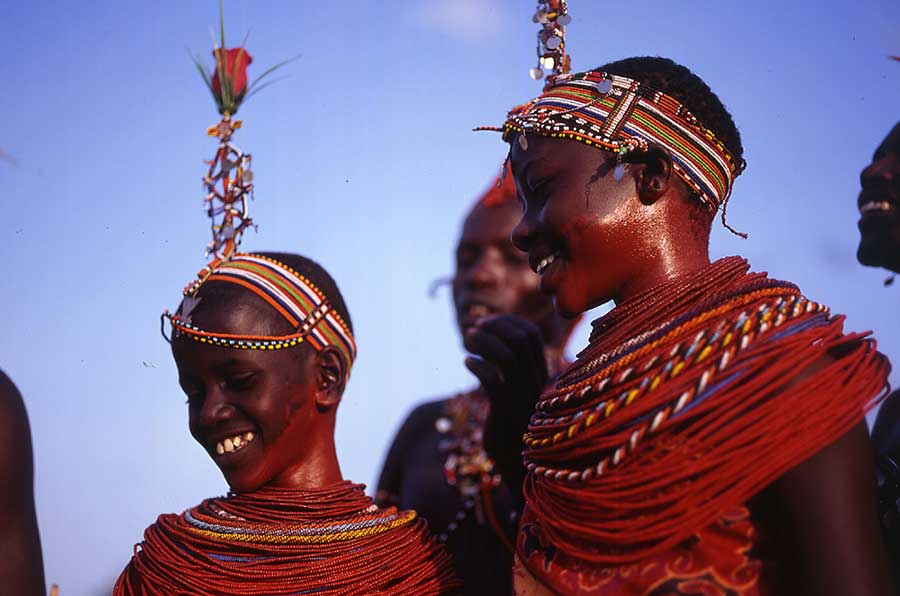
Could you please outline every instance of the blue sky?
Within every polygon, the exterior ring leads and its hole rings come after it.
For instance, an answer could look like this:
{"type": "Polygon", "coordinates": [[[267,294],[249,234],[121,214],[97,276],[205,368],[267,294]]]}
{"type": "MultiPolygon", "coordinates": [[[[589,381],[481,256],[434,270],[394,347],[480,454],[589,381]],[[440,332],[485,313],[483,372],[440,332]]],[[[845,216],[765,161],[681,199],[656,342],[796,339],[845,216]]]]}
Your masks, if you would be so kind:
{"type": "MultiPolygon", "coordinates": [[[[207,232],[200,180],[216,142],[204,135],[218,115],[188,56],[188,49],[211,61],[210,29],[218,23],[214,1],[100,2],[18,2],[5,7],[0,29],[4,91],[0,96],[0,175],[4,230],[0,247],[0,292],[7,315],[0,362],[24,393],[34,434],[37,499],[48,581],[60,582],[64,594],[103,594],[125,564],[145,527],[161,512],[178,511],[226,488],[216,468],[188,434],[184,401],[157,319],[162,309],[176,306],[183,285],[202,264],[207,232]]],[[[226,26],[232,45],[250,31],[251,75],[291,55],[301,56],[282,71],[285,79],[259,94],[240,111],[245,124],[235,141],[253,155],[257,194],[252,213],[260,231],[246,235],[245,249],[296,251],[321,261],[338,280],[354,319],[360,354],[339,416],[337,441],[345,476],[372,485],[395,427],[414,402],[471,386],[445,291],[429,300],[429,282],[452,271],[452,254],[462,215],[498,170],[506,150],[496,135],[470,132],[475,125],[500,123],[507,108],[540,92],[526,74],[534,59],[533,2],[508,0],[398,0],[394,2],[227,2],[226,26]]],[[[882,288],[885,273],[855,264],[858,173],[899,116],[900,66],[885,56],[900,53],[900,4],[893,2],[645,2],[640,5],[572,0],[568,44],[576,71],[630,55],[664,55],[684,63],[705,79],[727,104],[743,134],[748,170],[738,179],[728,214],[732,225],[751,234],[744,242],[717,226],[711,247],[715,256],[743,253],[757,269],[797,282],[808,295],[848,315],[848,329],[876,329],[883,352],[900,358],[900,325],[896,316],[900,287],[882,288]]],[[[571,344],[573,353],[587,340],[584,325],[571,344]]]]}

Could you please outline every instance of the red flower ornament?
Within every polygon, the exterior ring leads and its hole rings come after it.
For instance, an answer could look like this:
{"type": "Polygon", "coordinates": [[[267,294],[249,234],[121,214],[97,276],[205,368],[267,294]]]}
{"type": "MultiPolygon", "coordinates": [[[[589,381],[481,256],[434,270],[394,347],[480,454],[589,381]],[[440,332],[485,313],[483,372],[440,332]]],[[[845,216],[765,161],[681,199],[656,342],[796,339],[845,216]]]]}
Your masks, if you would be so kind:
{"type": "Polygon", "coordinates": [[[213,55],[216,61],[216,67],[211,78],[211,87],[213,94],[220,106],[224,107],[231,103],[239,104],[247,88],[247,66],[252,63],[252,57],[243,47],[227,49],[217,48],[213,50],[213,55]]]}
{"type": "MultiPolygon", "coordinates": [[[[262,84],[262,80],[295,58],[284,61],[266,70],[252,81],[248,83],[247,68],[254,60],[242,44],[238,47],[226,48],[223,7],[220,0],[220,17],[218,46],[213,49],[214,64],[211,68],[199,58],[192,57],[194,64],[215,101],[219,112],[224,116],[223,122],[227,124],[244,101],[263,88],[273,83],[271,80],[262,84]]],[[[235,121],[233,128],[239,127],[239,121],[235,121]]],[[[223,136],[221,133],[212,136],[223,136]]]]}

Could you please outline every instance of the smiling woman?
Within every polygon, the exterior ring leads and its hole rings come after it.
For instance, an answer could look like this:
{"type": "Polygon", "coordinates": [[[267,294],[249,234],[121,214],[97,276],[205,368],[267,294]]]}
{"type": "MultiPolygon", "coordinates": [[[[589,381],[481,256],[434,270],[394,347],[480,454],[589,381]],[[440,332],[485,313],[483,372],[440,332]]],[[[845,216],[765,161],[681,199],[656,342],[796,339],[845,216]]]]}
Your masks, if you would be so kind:
{"type": "Polygon", "coordinates": [[[426,524],[414,512],[374,506],[361,487],[343,480],[334,447],[335,417],[355,354],[350,317],[336,284],[321,266],[299,255],[275,253],[239,254],[209,267],[200,284],[192,284],[176,315],[164,314],[172,324],[172,351],[188,404],[191,433],[220,469],[233,491],[227,497],[210,499],[180,515],[163,515],[149,529],[116,585],[115,594],[217,594],[325,592],[332,594],[374,593],[385,590],[421,594],[442,594],[455,586],[447,555],[428,534],[426,524]]]}
{"type": "MultiPolygon", "coordinates": [[[[350,318],[334,282],[317,264],[296,255],[266,253],[239,256],[220,269],[198,291],[193,309],[186,315],[184,303],[178,322],[189,316],[192,329],[177,333],[171,345],[181,385],[188,398],[191,435],[208,451],[235,492],[248,492],[267,484],[290,487],[304,487],[341,479],[333,442],[335,411],[342,395],[354,352],[350,318]],[[330,287],[332,297],[319,304],[334,306],[319,324],[327,327],[329,321],[342,341],[313,348],[314,336],[297,336],[291,349],[210,349],[208,344],[224,337],[292,337],[298,325],[295,316],[287,319],[266,301],[273,298],[277,304],[290,305],[291,296],[248,291],[246,286],[268,288],[267,283],[289,284],[293,278],[309,296],[325,295],[319,288],[330,287]],[[217,329],[222,333],[198,333],[202,330],[217,329]],[[289,268],[279,272],[277,263],[289,268]]],[[[320,341],[329,341],[327,336],[320,334],[320,341]]]]}
{"type": "Polygon", "coordinates": [[[662,57],[635,57],[610,63],[593,71],[551,76],[541,96],[512,110],[502,130],[511,147],[510,162],[524,210],[512,238],[541,276],[541,290],[553,297],[557,310],[568,317],[611,300],[617,307],[594,323],[589,345],[537,402],[523,440],[525,506],[519,527],[514,584],[518,594],[668,594],[725,593],[738,595],[793,594],[889,594],[884,555],[877,535],[870,447],[863,417],[885,395],[889,365],[866,334],[843,333],[843,318],[803,296],[795,285],[749,271],[749,264],[737,256],[710,262],[708,240],[713,215],[724,208],[743,165],[741,138],[727,109],[707,85],[687,68],[662,57]]]}

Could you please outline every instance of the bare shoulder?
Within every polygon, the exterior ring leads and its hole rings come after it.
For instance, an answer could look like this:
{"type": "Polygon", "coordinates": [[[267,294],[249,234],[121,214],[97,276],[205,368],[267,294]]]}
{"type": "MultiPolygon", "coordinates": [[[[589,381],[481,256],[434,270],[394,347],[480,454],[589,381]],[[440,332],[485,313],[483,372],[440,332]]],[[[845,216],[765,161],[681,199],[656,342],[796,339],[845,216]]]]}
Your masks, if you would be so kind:
{"type": "MultiPolygon", "coordinates": [[[[861,405],[857,420],[828,444],[784,474],[754,499],[756,512],[768,519],[768,529],[775,541],[785,592],[825,596],[849,594],[881,595],[890,593],[887,569],[875,509],[873,449],[863,415],[862,403],[870,396],[859,396],[858,401],[844,392],[843,397],[861,405]]],[[[852,352],[854,346],[848,343],[828,351],[796,372],[787,387],[799,386],[829,370],[852,352]]],[[[828,391],[828,386],[820,384],[817,391],[828,391]]]]}
{"type": "Polygon", "coordinates": [[[442,414],[449,399],[445,398],[433,400],[422,403],[413,408],[407,417],[407,423],[411,429],[414,429],[433,428],[435,422],[442,414]]]}
{"type": "Polygon", "coordinates": [[[414,450],[417,445],[435,429],[435,422],[443,411],[447,400],[443,399],[422,403],[416,406],[407,414],[394,436],[389,448],[379,477],[376,494],[376,501],[380,506],[393,505],[399,505],[402,480],[405,471],[407,454],[414,450]]]}
{"type": "Polygon", "coordinates": [[[0,436],[2,440],[0,451],[0,483],[23,480],[18,474],[27,473],[30,483],[31,463],[31,441],[29,424],[26,409],[20,392],[8,376],[0,370],[0,436]]]}
{"type": "Polygon", "coordinates": [[[17,422],[27,421],[27,417],[22,396],[18,389],[9,377],[0,369],[0,423],[3,431],[12,430],[17,422]]]}
{"type": "Polygon", "coordinates": [[[794,590],[786,592],[822,595],[843,594],[889,594],[888,573],[875,510],[874,480],[871,447],[865,422],[860,422],[842,437],[787,473],[768,488],[764,497],[774,515],[770,528],[779,543],[780,559],[786,576],[782,579],[794,590]]]}
{"type": "Polygon", "coordinates": [[[4,593],[36,595],[46,593],[45,588],[41,549],[33,496],[33,459],[30,433],[27,415],[21,394],[9,378],[0,370],[0,484],[3,488],[0,492],[0,545],[3,556],[0,560],[0,583],[4,588],[4,593]]]}
{"type": "MultiPolygon", "coordinates": [[[[30,461],[31,449],[31,434],[28,424],[28,415],[25,409],[25,404],[22,400],[22,395],[10,379],[4,372],[0,370],[0,436],[5,444],[0,453],[4,452],[10,455],[18,455],[18,460],[24,452],[28,454],[30,461]]],[[[3,468],[7,467],[6,458],[0,454],[0,463],[4,464],[3,468]]],[[[5,472],[0,469],[0,477],[5,477],[5,472]]]]}

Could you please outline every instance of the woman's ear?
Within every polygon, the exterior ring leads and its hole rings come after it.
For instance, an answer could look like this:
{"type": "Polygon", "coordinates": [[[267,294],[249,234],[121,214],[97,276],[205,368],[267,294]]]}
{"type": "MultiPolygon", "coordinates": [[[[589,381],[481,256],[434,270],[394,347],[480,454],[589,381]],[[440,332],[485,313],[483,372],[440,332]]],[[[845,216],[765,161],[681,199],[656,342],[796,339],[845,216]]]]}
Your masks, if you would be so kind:
{"type": "Polygon", "coordinates": [[[317,376],[316,383],[316,404],[320,411],[326,411],[337,407],[340,401],[345,388],[347,365],[343,355],[339,349],[334,346],[326,346],[316,353],[317,376]]]}
{"type": "Polygon", "coordinates": [[[658,145],[651,144],[648,150],[635,156],[634,161],[640,163],[645,166],[640,172],[637,182],[638,192],[641,202],[647,205],[653,204],[669,190],[671,184],[672,166],[671,156],[665,149],[658,145]]]}

